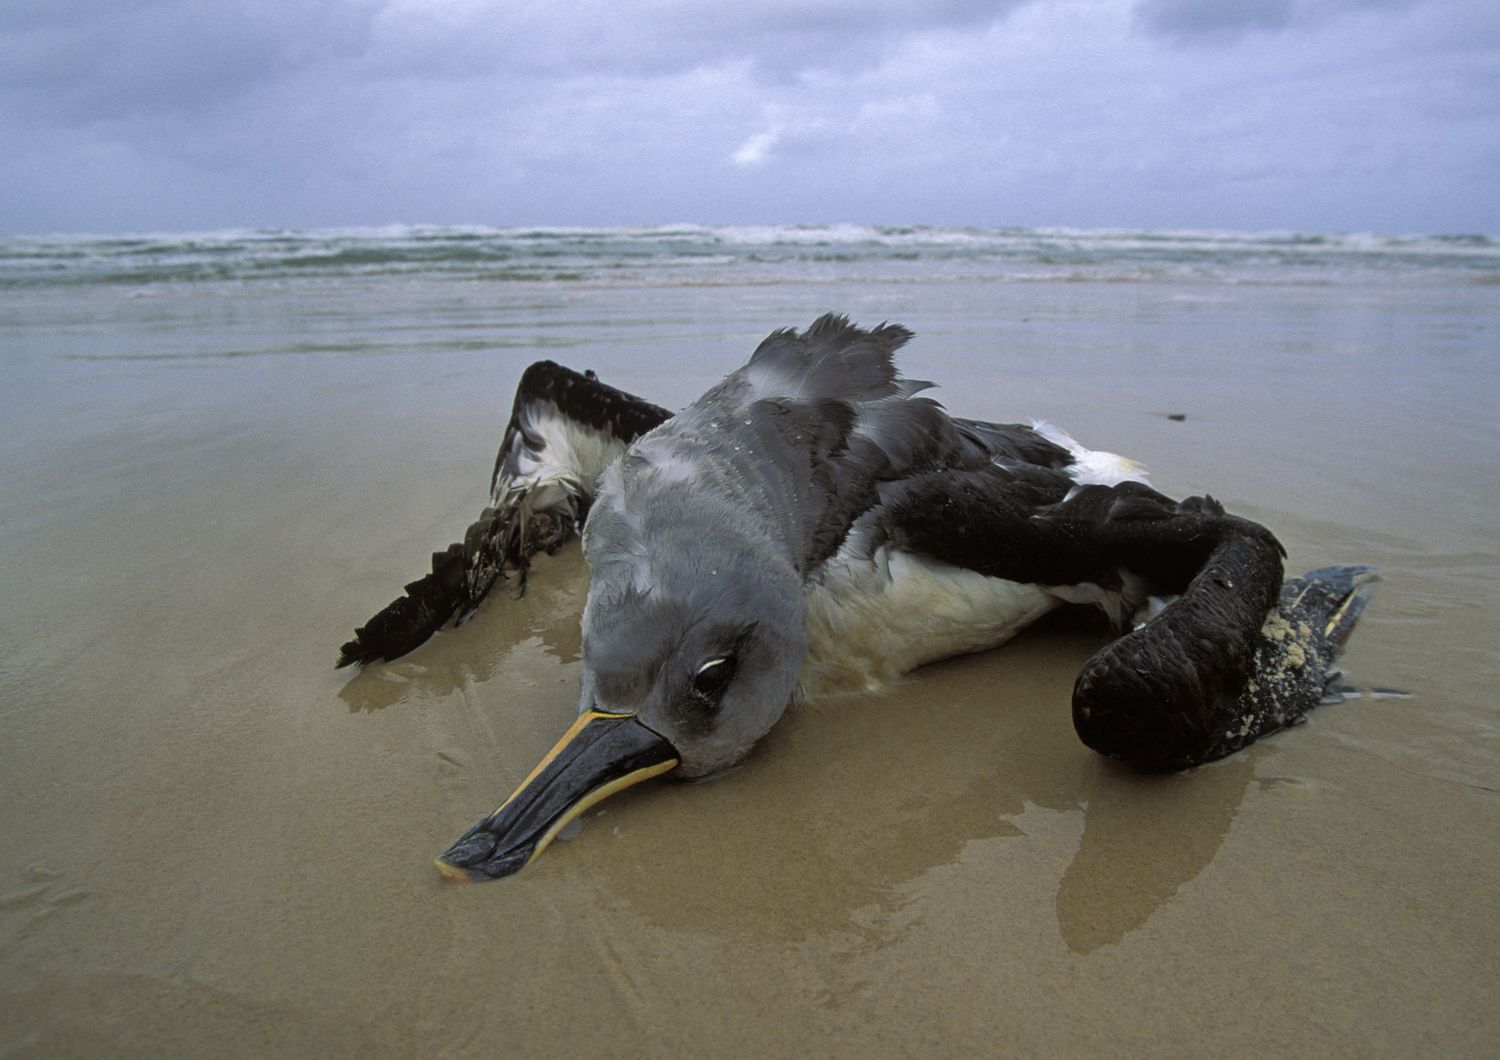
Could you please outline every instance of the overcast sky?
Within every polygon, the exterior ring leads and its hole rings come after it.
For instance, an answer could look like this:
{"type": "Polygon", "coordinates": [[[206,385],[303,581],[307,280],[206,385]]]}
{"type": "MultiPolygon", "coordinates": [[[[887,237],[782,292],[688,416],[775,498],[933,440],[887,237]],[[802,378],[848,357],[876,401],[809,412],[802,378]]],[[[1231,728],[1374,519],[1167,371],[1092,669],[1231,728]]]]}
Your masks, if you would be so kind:
{"type": "Polygon", "coordinates": [[[6,0],[0,7],[0,232],[12,234],[425,223],[502,225],[852,222],[1500,233],[1500,0],[397,0],[6,0]]]}

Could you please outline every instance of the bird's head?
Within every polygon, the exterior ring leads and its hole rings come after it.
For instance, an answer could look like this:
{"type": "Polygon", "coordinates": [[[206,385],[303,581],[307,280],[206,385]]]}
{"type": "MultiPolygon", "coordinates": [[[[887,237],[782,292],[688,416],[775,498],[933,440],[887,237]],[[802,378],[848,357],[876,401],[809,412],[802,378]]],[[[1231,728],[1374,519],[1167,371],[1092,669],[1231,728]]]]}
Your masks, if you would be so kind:
{"type": "Polygon", "coordinates": [[[691,534],[673,534],[676,544],[639,553],[613,554],[590,545],[592,577],[583,623],[583,677],[579,719],[508,801],[474,827],[437,860],[440,871],[452,878],[491,878],[514,873],[534,859],[564,825],[599,800],[644,779],[666,773],[684,779],[710,776],[737,765],[775,724],[794,695],[808,645],[803,588],[792,566],[771,561],[755,547],[732,547],[691,534]]]}

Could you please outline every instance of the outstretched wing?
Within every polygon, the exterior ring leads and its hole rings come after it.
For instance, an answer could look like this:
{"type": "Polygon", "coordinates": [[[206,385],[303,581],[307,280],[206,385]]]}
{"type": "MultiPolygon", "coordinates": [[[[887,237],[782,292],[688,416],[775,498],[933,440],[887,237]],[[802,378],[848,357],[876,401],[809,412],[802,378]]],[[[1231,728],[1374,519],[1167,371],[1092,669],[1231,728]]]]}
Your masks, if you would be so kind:
{"type": "Polygon", "coordinates": [[[1362,608],[1362,568],[1329,568],[1283,584],[1282,547],[1268,529],[1228,513],[1212,497],[1190,498],[1178,503],[1137,481],[1080,485],[1077,469],[1028,438],[1025,428],[1003,428],[1015,436],[1003,452],[994,427],[966,423],[970,437],[996,454],[986,467],[916,476],[895,490],[879,512],[876,540],[993,577],[1041,585],[1068,599],[1101,603],[1122,630],[1144,614],[1148,596],[1172,601],[1097,653],[1082,669],[1072,697],[1075,728],[1088,747],[1146,769],[1181,769],[1227,755],[1266,734],[1295,723],[1323,698],[1339,648],[1362,608]]]}
{"type": "Polygon", "coordinates": [[[416,648],[451,618],[460,623],[471,614],[496,582],[515,574],[523,590],[530,559],[540,551],[552,552],[573,537],[586,515],[600,473],[637,438],[670,417],[668,410],[599,382],[592,372],[580,374],[548,360],[532,364],[521,377],[509,422],[501,442],[491,480],[491,504],[467,530],[463,541],[433,554],[431,572],[404,587],[406,592],[356,630],[354,638],[342,646],[337,666],[394,659],[416,648]]]}

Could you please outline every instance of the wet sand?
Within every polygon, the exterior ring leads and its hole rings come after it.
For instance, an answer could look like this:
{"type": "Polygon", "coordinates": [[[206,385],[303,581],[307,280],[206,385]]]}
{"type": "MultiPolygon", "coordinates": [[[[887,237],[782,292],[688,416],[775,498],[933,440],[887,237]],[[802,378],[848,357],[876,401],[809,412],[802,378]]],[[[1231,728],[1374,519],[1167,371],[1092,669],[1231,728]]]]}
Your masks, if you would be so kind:
{"type": "Polygon", "coordinates": [[[5,366],[10,420],[0,487],[5,654],[0,664],[0,1055],[921,1055],[955,1051],[1029,1055],[1494,1055],[1500,1048],[1500,705],[1500,567],[1495,289],[1248,288],[1089,284],[606,290],[367,289],[351,284],[310,297],[242,291],[88,295],[24,308],[29,352],[5,366]],[[901,363],[957,413],[1013,420],[1044,416],[1088,443],[1143,459],[1166,493],[1205,492],[1278,531],[1298,571],[1334,561],[1377,564],[1384,579],[1344,662],[1364,697],[1316,711],[1307,724],[1191,774],[1142,778],[1090,753],[1073,737],[1067,708],[1074,673],[1106,636],[1092,621],[1053,619],[996,652],[927,667],[887,696],[831,698],[792,712],[740,770],[706,785],[649,784],[604,804],[521,876],[482,886],[443,885],[430,858],[510,791],[568,723],[575,705],[584,567],[575,548],[539,563],[526,598],[498,592],[471,622],[402,660],[352,675],[331,669],[336,647],[477,513],[516,377],[529,360],[550,355],[666,404],[679,406],[740,361],[771,326],[806,323],[828,307],[917,329],[901,363]],[[310,349],[318,335],[397,334],[379,353],[310,349]]]}

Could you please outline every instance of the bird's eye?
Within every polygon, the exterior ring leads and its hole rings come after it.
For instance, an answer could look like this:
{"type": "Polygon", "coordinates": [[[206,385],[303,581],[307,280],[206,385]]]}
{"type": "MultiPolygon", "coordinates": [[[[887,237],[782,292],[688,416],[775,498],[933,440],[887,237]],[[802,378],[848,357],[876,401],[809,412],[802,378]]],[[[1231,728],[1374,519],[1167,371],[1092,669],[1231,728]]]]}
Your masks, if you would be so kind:
{"type": "Polygon", "coordinates": [[[723,694],[734,677],[736,665],[735,657],[731,655],[713,657],[701,664],[695,672],[692,681],[693,691],[700,697],[715,704],[723,694]]]}

